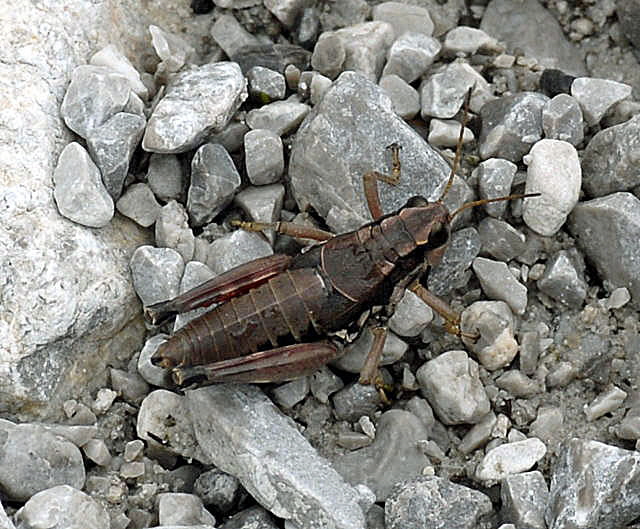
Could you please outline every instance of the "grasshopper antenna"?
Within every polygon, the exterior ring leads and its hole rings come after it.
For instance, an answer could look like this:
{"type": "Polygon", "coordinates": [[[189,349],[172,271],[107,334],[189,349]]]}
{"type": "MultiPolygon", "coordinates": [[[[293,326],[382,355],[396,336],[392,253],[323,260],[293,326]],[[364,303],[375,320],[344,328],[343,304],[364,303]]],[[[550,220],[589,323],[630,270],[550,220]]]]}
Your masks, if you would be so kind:
{"type": "Polygon", "coordinates": [[[470,202],[464,204],[456,210],[448,216],[450,221],[457,215],[463,211],[467,209],[482,205],[489,203],[518,199],[537,197],[541,195],[541,193],[530,193],[528,194],[514,194],[506,196],[495,198],[487,199],[483,199],[470,202]]]}
{"type": "Polygon", "coordinates": [[[471,86],[468,90],[464,100],[462,121],[459,133],[454,160],[447,183],[443,192],[437,202],[441,202],[447,194],[452,186],[455,175],[459,167],[460,161],[461,159],[464,131],[468,121],[470,100],[474,86],[471,86]]]}

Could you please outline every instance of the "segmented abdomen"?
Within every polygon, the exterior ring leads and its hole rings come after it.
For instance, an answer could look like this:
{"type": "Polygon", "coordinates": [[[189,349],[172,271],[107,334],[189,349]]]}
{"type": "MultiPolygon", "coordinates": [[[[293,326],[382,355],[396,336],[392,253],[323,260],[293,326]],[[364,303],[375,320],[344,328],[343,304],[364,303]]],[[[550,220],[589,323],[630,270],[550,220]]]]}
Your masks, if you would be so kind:
{"type": "Polygon", "coordinates": [[[315,327],[314,314],[318,314],[327,295],[325,284],[314,268],[304,268],[282,272],[264,284],[239,297],[233,298],[187,324],[172,336],[164,346],[174,358],[178,357],[183,365],[199,365],[235,357],[278,346],[278,339],[290,334],[298,342],[315,327]]]}

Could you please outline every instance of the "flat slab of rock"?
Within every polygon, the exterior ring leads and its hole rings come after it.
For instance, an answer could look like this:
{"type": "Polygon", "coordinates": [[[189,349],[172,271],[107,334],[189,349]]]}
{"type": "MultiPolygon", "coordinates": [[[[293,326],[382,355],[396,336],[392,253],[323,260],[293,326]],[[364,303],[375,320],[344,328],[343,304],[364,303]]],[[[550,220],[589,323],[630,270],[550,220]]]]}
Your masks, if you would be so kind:
{"type": "Polygon", "coordinates": [[[298,132],[292,148],[289,171],[293,193],[302,210],[310,205],[325,218],[332,229],[339,232],[358,227],[371,219],[363,191],[363,174],[373,170],[389,173],[391,161],[387,146],[394,142],[401,144],[402,178],[397,186],[380,185],[381,200],[386,213],[398,209],[405,204],[408,198],[418,194],[435,201],[448,176],[449,167],[439,154],[424,141],[414,130],[395,114],[390,100],[379,87],[357,73],[345,72],[337,80],[321,101],[305,119],[298,132]]]}
{"type": "Polygon", "coordinates": [[[365,523],[357,492],[340,477],[327,461],[320,457],[302,436],[288,418],[281,414],[269,399],[255,386],[222,384],[185,392],[197,441],[202,449],[218,468],[238,478],[242,484],[257,501],[277,516],[290,520],[298,526],[307,528],[364,529],[365,523]]]}

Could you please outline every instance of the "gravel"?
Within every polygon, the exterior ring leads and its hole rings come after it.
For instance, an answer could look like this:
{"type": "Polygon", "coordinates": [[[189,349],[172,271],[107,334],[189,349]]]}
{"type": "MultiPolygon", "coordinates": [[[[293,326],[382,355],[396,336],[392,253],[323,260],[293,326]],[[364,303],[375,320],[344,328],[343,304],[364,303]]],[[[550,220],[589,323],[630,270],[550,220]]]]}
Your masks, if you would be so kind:
{"type": "MultiPolygon", "coordinates": [[[[75,0],[68,5],[27,6],[0,21],[0,35],[10,35],[0,77],[4,99],[0,199],[0,487],[0,525],[8,529],[65,528],[130,529],[187,527],[351,529],[433,527],[574,529],[634,527],[640,515],[640,407],[638,398],[640,187],[638,164],[640,82],[634,8],[621,2],[474,2],[383,2],[362,0],[328,3],[281,0],[220,0],[175,6],[119,0],[89,8],[75,0]],[[371,222],[361,176],[370,171],[391,172],[389,144],[400,143],[401,176],[398,185],[378,185],[383,212],[396,212],[415,194],[435,202],[445,187],[469,91],[469,116],[456,178],[444,201],[451,213],[467,202],[527,192],[541,196],[480,205],[453,217],[449,245],[421,282],[460,313],[460,337],[442,330],[459,324],[437,305],[426,305],[406,284],[390,285],[387,305],[373,304],[330,337],[342,355],[312,374],[280,384],[175,388],[168,370],[153,364],[152,354],[179,328],[209,308],[178,315],[174,323],[152,327],[144,322],[142,308],[163,301],[261,256],[316,252],[288,236],[238,230],[234,221],[293,221],[341,234],[371,222]],[[360,385],[357,380],[377,326],[390,328],[382,354],[379,387],[360,385]]],[[[328,273],[324,283],[349,284],[347,269],[337,278],[328,273]]],[[[363,262],[359,254],[345,257],[345,264],[363,262]]]]}

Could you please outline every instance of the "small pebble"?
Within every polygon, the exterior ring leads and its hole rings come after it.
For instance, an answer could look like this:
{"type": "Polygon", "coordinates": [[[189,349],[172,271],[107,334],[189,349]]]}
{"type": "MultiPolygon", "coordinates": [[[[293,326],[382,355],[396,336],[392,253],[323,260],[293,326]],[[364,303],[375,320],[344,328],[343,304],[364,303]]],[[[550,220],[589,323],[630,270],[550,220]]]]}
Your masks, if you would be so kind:
{"type": "Polygon", "coordinates": [[[475,475],[477,479],[484,481],[496,481],[501,480],[510,475],[521,473],[526,471],[533,467],[537,462],[543,458],[547,451],[545,444],[539,438],[530,438],[524,441],[503,444],[489,451],[478,466],[475,475]]]}
{"type": "Polygon", "coordinates": [[[116,209],[123,215],[133,220],[142,227],[148,227],[154,224],[160,212],[161,206],[157,201],[152,190],[148,184],[142,183],[137,183],[128,187],[116,203],[116,209]]]}
{"type": "Polygon", "coordinates": [[[607,111],[617,103],[622,101],[630,96],[632,92],[632,87],[628,85],[611,80],[586,77],[579,77],[572,82],[571,89],[571,95],[577,100],[581,107],[584,115],[585,120],[590,127],[598,124],[607,111]]]}
{"type": "Polygon", "coordinates": [[[608,390],[598,395],[592,403],[585,407],[585,414],[588,421],[593,421],[602,416],[615,410],[621,406],[627,396],[627,393],[615,385],[608,390]]]}

